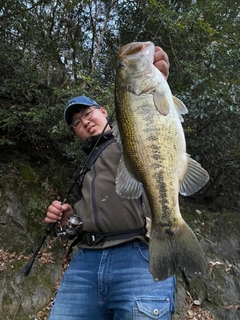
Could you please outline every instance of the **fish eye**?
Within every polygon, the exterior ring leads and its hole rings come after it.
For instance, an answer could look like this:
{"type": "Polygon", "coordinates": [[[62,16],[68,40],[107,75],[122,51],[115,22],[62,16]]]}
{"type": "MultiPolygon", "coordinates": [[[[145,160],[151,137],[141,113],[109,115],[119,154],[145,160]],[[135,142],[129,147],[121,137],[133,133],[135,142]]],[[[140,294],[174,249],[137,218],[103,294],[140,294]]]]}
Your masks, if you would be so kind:
{"type": "Polygon", "coordinates": [[[126,63],[122,61],[122,62],[119,63],[118,68],[124,68],[126,65],[126,63]]]}

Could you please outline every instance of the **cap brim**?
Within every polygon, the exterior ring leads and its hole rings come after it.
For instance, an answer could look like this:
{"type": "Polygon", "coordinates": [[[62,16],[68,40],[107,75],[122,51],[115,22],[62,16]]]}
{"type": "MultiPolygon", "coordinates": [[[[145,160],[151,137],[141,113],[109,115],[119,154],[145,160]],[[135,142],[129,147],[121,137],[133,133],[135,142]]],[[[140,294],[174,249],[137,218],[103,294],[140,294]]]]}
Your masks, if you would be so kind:
{"type": "Polygon", "coordinates": [[[65,121],[69,127],[70,125],[71,127],[72,119],[73,114],[79,112],[81,108],[87,108],[92,107],[96,109],[100,109],[100,106],[98,105],[94,105],[90,106],[86,104],[72,104],[67,107],[64,112],[64,117],[65,121]]]}

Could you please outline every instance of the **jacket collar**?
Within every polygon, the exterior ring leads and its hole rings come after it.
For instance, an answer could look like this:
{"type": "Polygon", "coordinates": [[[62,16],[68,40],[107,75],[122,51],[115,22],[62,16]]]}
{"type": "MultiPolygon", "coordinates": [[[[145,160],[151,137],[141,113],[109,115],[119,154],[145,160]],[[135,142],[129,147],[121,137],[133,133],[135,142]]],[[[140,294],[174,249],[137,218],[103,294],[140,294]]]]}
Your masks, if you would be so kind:
{"type": "MultiPolygon", "coordinates": [[[[96,135],[98,136],[93,136],[86,139],[83,144],[82,149],[86,154],[89,154],[92,150],[94,147],[96,143],[99,138],[100,135],[96,135]]],[[[107,140],[114,137],[113,136],[112,130],[108,130],[102,135],[97,145],[99,145],[107,140]]]]}

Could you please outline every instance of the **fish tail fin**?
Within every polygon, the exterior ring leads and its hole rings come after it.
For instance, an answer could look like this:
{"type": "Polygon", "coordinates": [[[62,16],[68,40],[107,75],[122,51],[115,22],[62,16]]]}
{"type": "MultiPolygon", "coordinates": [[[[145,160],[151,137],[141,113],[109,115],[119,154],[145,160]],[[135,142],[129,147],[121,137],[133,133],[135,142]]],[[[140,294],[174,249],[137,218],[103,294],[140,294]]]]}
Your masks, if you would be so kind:
{"type": "Polygon", "coordinates": [[[207,261],[206,257],[195,235],[189,226],[183,220],[183,223],[179,229],[178,232],[167,236],[164,233],[163,228],[153,228],[151,234],[149,246],[149,253],[150,257],[149,266],[150,271],[155,281],[162,281],[175,274],[178,267],[188,275],[204,275],[206,271],[207,261]]]}

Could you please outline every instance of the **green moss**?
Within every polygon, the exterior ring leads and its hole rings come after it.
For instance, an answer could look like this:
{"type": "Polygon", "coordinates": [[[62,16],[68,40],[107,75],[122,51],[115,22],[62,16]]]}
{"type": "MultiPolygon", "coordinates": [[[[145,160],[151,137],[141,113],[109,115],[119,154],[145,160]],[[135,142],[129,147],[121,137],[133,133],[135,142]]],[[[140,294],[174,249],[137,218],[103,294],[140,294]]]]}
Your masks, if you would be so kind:
{"type": "Polygon", "coordinates": [[[20,171],[22,179],[28,182],[29,183],[35,183],[35,180],[32,168],[28,165],[26,164],[22,164],[20,167],[20,171]]]}
{"type": "Polygon", "coordinates": [[[52,259],[54,263],[50,263],[41,266],[37,258],[32,269],[28,277],[20,277],[23,267],[27,262],[27,260],[13,261],[0,275],[0,279],[5,278],[4,293],[2,303],[2,310],[0,320],[6,320],[10,319],[19,320],[30,319],[28,318],[34,314],[26,314],[26,310],[21,307],[22,295],[25,297],[30,297],[41,289],[44,293],[42,296],[42,303],[35,307],[42,309],[49,304],[52,295],[54,290],[56,279],[56,272],[60,274],[61,266],[56,262],[59,262],[59,257],[62,251],[62,247],[58,242],[51,247],[51,253],[52,249],[56,258],[52,259]]]}

